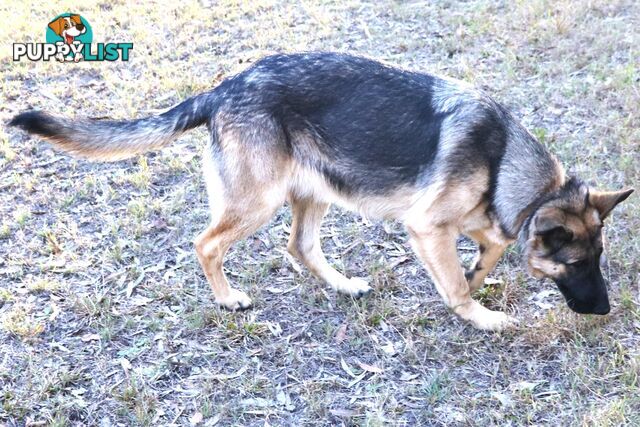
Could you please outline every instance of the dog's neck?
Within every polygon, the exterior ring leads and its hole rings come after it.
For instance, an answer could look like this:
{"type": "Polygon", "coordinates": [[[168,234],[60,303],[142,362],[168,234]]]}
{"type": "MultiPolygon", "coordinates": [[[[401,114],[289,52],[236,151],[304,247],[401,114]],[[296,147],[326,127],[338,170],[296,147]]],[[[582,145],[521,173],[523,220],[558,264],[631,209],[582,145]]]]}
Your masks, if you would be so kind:
{"type": "MultiPolygon", "coordinates": [[[[533,223],[533,219],[540,208],[548,202],[554,199],[558,191],[558,188],[554,188],[553,190],[543,193],[535,200],[530,208],[523,212],[524,220],[521,225],[518,234],[518,241],[521,246],[531,237],[531,224],[533,223]]],[[[562,189],[562,186],[558,187],[562,189]]]]}
{"type": "Polygon", "coordinates": [[[546,199],[565,184],[566,179],[563,167],[552,154],[519,124],[514,119],[509,128],[509,140],[500,166],[493,203],[494,212],[505,235],[512,239],[516,239],[527,228],[525,224],[546,199]]]}

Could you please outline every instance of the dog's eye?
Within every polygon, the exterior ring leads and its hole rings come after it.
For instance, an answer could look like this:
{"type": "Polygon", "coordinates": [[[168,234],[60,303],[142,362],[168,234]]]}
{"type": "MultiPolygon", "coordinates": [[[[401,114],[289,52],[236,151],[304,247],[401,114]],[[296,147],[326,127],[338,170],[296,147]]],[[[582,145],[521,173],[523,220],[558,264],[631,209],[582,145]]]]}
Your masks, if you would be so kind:
{"type": "Polygon", "coordinates": [[[587,265],[587,261],[586,259],[583,259],[579,260],[567,263],[566,265],[576,268],[578,268],[583,267],[587,265]]]}

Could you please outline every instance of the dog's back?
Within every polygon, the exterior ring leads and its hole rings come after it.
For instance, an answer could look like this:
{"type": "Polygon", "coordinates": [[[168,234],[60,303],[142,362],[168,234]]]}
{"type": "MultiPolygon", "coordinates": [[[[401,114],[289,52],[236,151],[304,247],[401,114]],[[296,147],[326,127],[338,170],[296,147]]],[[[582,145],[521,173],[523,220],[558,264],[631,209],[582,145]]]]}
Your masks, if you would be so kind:
{"type": "Polygon", "coordinates": [[[257,127],[261,119],[265,128],[275,125],[282,134],[277,137],[282,149],[291,152],[297,160],[316,169],[339,191],[349,194],[384,194],[401,186],[426,185],[441,173],[463,175],[480,166],[488,166],[502,155],[506,141],[505,121],[508,115],[488,97],[461,83],[430,75],[401,70],[364,58],[338,54],[316,53],[312,54],[279,55],[268,57],[222,85],[223,95],[218,115],[237,123],[250,123],[257,127]],[[437,172],[433,166],[438,155],[446,164],[439,163],[437,172]]]}

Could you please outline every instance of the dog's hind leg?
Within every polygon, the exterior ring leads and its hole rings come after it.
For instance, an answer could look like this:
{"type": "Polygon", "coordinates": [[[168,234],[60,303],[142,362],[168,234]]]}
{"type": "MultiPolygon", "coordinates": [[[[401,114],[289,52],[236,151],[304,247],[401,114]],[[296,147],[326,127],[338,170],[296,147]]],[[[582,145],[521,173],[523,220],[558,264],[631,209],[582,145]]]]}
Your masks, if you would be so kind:
{"type": "Polygon", "coordinates": [[[277,209],[284,204],[286,193],[284,179],[287,172],[286,160],[265,150],[255,149],[253,153],[251,146],[243,150],[231,141],[227,141],[227,152],[217,158],[206,150],[204,157],[204,172],[212,218],[209,227],[197,236],[194,241],[197,256],[212,289],[217,303],[230,310],[239,310],[248,308],[251,304],[251,299],[244,292],[231,288],[223,271],[223,258],[233,242],[246,238],[271,219],[277,209]]]}
{"type": "Polygon", "coordinates": [[[348,278],[329,265],[321,248],[320,235],[320,224],[329,206],[325,203],[320,203],[310,199],[293,199],[292,203],[293,221],[287,251],[304,263],[315,276],[329,284],[332,289],[355,297],[360,297],[369,293],[371,289],[364,280],[356,278],[348,278]]]}
{"type": "MultiPolygon", "coordinates": [[[[239,218],[235,218],[231,215],[225,215],[218,224],[213,223],[196,237],[194,241],[197,257],[214,294],[215,300],[218,304],[232,311],[245,309],[251,307],[251,300],[245,292],[231,288],[222,268],[224,256],[232,243],[244,237],[243,228],[247,228],[239,218]]],[[[261,225],[254,224],[253,228],[257,228],[261,225]]]]}
{"type": "Polygon", "coordinates": [[[269,206],[258,202],[254,201],[247,201],[227,207],[217,222],[212,222],[209,227],[199,234],[194,241],[197,256],[207,279],[212,289],[217,303],[230,310],[240,310],[248,308],[251,304],[251,300],[244,292],[231,288],[223,271],[223,260],[226,253],[233,243],[249,236],[270,219],[279,206],[269,206]],[[246,209],[241,208],[245,202],[246,209]]]}
{"type": "Polygon", "coordinates": [[[455,229],[445,226],[421,227],[415,228],[407,224],[408,231],[411,237],[411,243],[417,255],[421,259],[432,278],[440,295],[451,310],[463,319],[470,321],[476,328],[488,330],[501,330],[514,321],[503,312],[489,310],[471,298],[469,286],[457,256],[456,243],[457,233],[455,229]]]}

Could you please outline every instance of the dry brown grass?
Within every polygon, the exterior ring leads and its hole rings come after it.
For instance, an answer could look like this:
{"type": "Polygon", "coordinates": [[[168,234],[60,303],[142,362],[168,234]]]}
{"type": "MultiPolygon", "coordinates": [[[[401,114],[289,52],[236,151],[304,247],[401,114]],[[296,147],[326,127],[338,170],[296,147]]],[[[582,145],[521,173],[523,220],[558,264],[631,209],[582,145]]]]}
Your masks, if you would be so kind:
{"type": "MultiPolygon", "coordinates": [[[[640,425],[640,386],[639,198],[635,195],[615,212],[608,226],[612,314],[600,318],[571,314],[549,284],[526,277],[515,249],[508,252],[493,275],[506,283],[506,290],[487,289],[479,296],[488,306],[512,309],[521,320],[521,328],[501,334],[480,332],[458,321],[443,305],[421,266],[417,263],[398,224],[365,224],[356,216],[334,209],[323,226],[325,249],[333,263],[354,276],[369,276],[377,289],[362,302],[334,295],[283,256],[291,213],[284,208],[268,226],[233,249],[225,265],[236,286],[252,294],[256,309],[234,315],[217,309],[193,253],[191,239],[207,222],[207,207],[199,171],[204,132],[193,132],[162,152],[114,164],[93,164],[68,158],[36,140],[3,128],[0,135],[0,422],[9,425],[319,425],[624,425],[640,425]]],[[[421,2],[348,2],[275,2],[162,2],[158,5],[130,2],[66,2],[61,4],[10,2],[0,8],[0,18],[12,28],[0,34],[3,123],[19,111],[33,107],[70,115],[131,117],[153,113],[211,85],[270,52],[323,49],[364,54],[404,66],[474,81],[504,103],[574,172],[606,189],[639,182],[640,136],[639,108],[640,6],[635,1],[421,2]],[[92,22],[96,41],[133,41],[131,62],[73,64],[9,62],[12,41],[42,42],[47,21],[64,10],[76,10],[92,22]]],[[[464,241],[460,253],[468,262],[472,255],[464,241]]]]}

